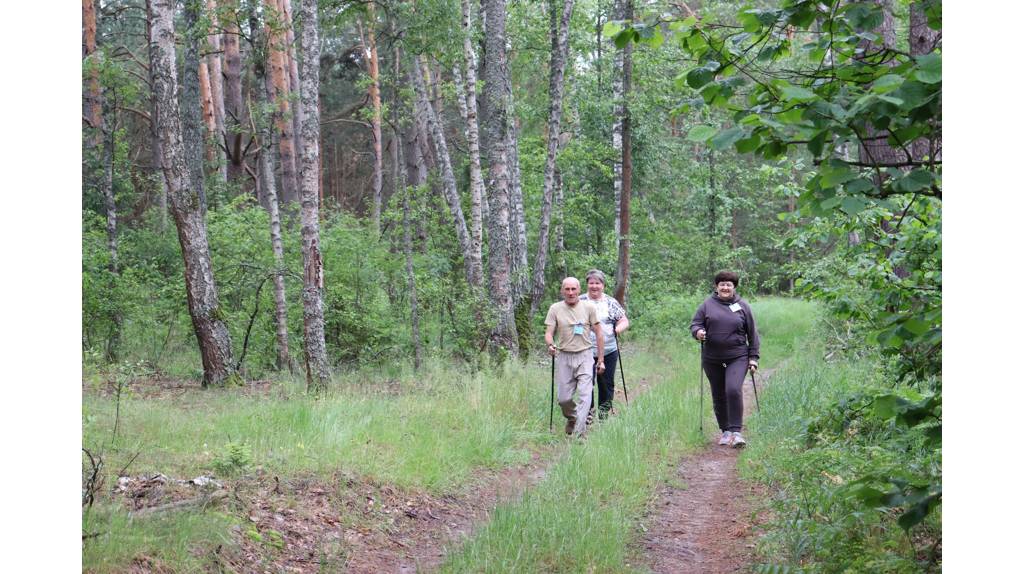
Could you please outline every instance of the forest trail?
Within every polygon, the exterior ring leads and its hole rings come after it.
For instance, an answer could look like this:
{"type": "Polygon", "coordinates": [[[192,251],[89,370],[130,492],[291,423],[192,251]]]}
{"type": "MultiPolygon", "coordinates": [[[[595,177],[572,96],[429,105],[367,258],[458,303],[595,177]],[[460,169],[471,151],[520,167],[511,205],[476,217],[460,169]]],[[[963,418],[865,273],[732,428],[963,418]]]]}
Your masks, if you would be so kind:
{"type": "MultiPolygon", "coordinates": [[[[684,457],[673,480],[659,488],[646,518],[641,520],[642,535],[636,560],[656,573],[729,573],[746,571],[753,559],[755,542],[752,529],[761,522],[753,512],[751,499],[761,493],[756,485],[741,480],[737,473],[737,461],[740,450],[717,444],[718,434],[712,423],[713,436],[701,451],[684,457]]],[[[749,375],[744,384],[744,419],[757,407],[749,375]]],[[[757,380],[760,393],[774,370],[764,370],[757,380]]]]}
{"type": "MultiPolygon", "coordinates": [[[[348,543],[345,573],[382,573],[407,574],[436,571],[448,555],[490,520],[490,515],[498,505],[513,502],[521,498],[526,491],[540,483],[545,477],[549,468],[558,462],[569,441],[535,454],[530,463],[483,473],[465,489],[466,494],[442,497],[435,500],[432,509],[422,512],[413,520],[405,520],[385,536],[357,537],[345,537],[348,543]]],[[[652,385],[645,377],[627,385],[631,393],[631,400],[649,390],[652,385]]],[[[625,405],[625,395],[620,382],[615,389],[616,405],[625,405]]],[[[556,411],[555,432],[560,432],[562,424],[556,411]]]]}

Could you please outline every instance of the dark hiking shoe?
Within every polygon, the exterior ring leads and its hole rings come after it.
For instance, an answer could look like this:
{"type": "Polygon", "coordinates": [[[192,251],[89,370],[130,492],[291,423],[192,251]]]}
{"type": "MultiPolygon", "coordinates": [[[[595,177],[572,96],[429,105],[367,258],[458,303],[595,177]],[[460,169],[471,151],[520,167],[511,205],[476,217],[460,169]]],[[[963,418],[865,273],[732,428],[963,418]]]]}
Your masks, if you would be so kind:
{"type": "Polygon", "coordinates": [[[575,418],[570,418],[572,419],[567,419],[565,427],[565,432],[568,436],[572,434],[575,427],[576,422],[575,418]]]}

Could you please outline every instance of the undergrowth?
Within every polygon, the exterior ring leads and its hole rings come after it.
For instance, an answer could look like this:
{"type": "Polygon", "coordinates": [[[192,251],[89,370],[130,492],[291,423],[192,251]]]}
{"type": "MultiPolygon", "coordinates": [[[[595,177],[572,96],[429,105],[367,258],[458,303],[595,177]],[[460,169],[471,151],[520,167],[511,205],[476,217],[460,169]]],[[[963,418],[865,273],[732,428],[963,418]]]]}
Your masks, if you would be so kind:
{"type": "Polygon", "coordinates": [[[930,411],[909,409],[926,404],[931,409],[927,394],[894,386],[878,355],[868,354],[826,362],[822,337],[816,335],[802,340],[800,352],[772,377],[770,391],[762,395],[762,411],[750,421],[751,434],[757,436],[740,461],[741,474],[770,486],[773,521],[765,527],[759,548],[764,558],[758,572],[938,572],[941,568],[941,511],[936,494],[941,492],[941,444],[934,441],[935,429],[942,430],[930,411]],[[924,413],[919,424],[908,426],[891,405],[924,413]]]}

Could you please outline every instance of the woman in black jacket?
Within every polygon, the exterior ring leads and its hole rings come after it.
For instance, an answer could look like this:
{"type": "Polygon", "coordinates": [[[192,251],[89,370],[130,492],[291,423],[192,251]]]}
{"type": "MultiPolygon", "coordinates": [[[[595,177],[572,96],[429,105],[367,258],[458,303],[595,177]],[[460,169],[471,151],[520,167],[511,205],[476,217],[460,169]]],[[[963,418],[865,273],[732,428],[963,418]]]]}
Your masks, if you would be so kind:
{"type": "Polygon", "coordinates": [[[722,434],[717,444],[742,448],[747,442],[742,435],[743,405],[742,384],[747,370],[757,371],[759,356],[759,339],[752,311],[747,303],[737,295],[736,290],[739,284],[739,277],[735,272],[723,271],[714,276],[715,293],[704,301],[697,309],[690,326],[691,334],[702,342],[702,366],[709,379],[715,416],[722,434]]]}

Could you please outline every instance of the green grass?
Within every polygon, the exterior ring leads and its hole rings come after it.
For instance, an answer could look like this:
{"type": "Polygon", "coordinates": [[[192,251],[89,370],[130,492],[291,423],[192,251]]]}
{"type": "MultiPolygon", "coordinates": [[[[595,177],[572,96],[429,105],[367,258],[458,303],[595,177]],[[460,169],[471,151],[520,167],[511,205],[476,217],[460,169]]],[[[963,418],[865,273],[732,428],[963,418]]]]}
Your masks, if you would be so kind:
{"type": "Polygon", "coordinates": [[[762,572],[784,567],[805,572],[908,572],[937,571],[941,564],[929,564],[928,546],[941,536],[941,514],[937,511],[913,531],[915,543],[897,526],[894,515],[868,508],[850,496],[844,486],[867,473],[898,475],[905,471],[919,473],[938,472],[942,454],[922,448],[922,442],[911,433],[866,415],[871,411],[845,411],[840,433],[829,436],[807,435],[808,424],[823,416],[829,416],[836,401],[857,392],[891,391],[877,356],[871,356],[826,362],[820,338],[813,335],[797,342],[799,352],[772,377],[771,391],[762,395],[762,411],[749,421],[753,439],[740,462],[741,476],[765,483],[774,496],[767,501],[774,519],[766,528],[758,549],[763,559],[762,572]]]}
{"type": "Polygon", "coordinates": [[[179,572],[206,571],[211,563],[210,551],[222,544],[230,544],[230,528],[238,522],[235,518],[218,512],[179,512],[159,514],[147,517],[132,518],[122,509],[107,505],[98,505],[83,513],[83,535],[95,535],[83,541],[83,571],[100,573],[125,571],[128,564],[137,559],[148,559],[179,572]]]}
{"type": "MultiPolygon", "coordinates": [[[[665,479],[681,451],[701,442],[697,429],[697,346],[687,332],[692,305],[676,302],[675,311],[687,318],[667,325],[658,336],[644,341],[623,340],[627,384],[634,388],[631,404],[580,444],[562,437],[560,419],[553,434],[548,431],[550,368],[544,359],[474,373],[439,361],[429,362],[418,376],[404,365],[390,365],[338,376],[330,394],[316,401],[305,396],[301,379],[281,379],[268,393],[249,396],[234,388],[193,392],[160,398],[122,397],[118,437],[112,441],[115,399],[88,392],[83,398],[83,446],[104,456],[110,485],[117,471],[138,453],[127,474],[162,473],[181,479],[209,473],[228,479],[260,468],[282,477],[311,473],[326,477],[340,470],[381,484],[444,493],[466,488],[475,470],[525,463],[536,449],[567,444],[554,452],[565,454],[541,485],[527,493],[521,504],[499,507],[491,524],[449,563],[448,570],[535,570],[572,571],[591,566],[613,572],[624,568],[627,541],[635,534],[634,523],[659,480],[665,479]],[[646,379],[653,389],[641,397],[636,396],[636,383],[646,379]]],[[[101,500],[83,521],[86,531],[104,531],[104,538],[86,541],[83,562],[88,569],[114,569],[139,554],[158,556],[172,564],[186,564],[196,556],[186,550],[202,544],[208,533],[198,526],[202,516],[189,511],[166,517],[136,520],[134,525],[111,507],[111,500],[101,500]]],[[[767,299],[753,302],[763,334],[764,365],[777,364],[813,315],[813,306],[794,300],[767,299]]]]}
{"type": "MultiPolygon", "coordinates": [[[[627,562],[637,533],[636,524],[659,482],[667,480],[680,455],[702,443],[695,419],[698,409],[698,356],[693,341],[681,338],[678,332],[664,338],[661,354],[648,356],[646,360],[661,361],[660,370],[671,374],[665,382],[638,398],[622,413],[596,429],[585,442],[574,444],[563,458],[549,472],[544,481],[526,493],[520,501],[501,506],[493,513],[491,522],[446,561],[444,572],[618,572],[638,570],[627,562]]],[[[778,364],[813,322],[817,307],[797,300],[767,299],[752,303],[764,336],[762,350],[766,365],[778,364]]]]}
{"type": "Polygon", "coordinates": [[[279,473],[350,471],[369,478],[406,487],[440,491],[464,481],[475,467],[497,467],[529,459],[529,447],[553,441],[541,421],[547,413],[547,379],[543,367],[510,365],[496,375],[466,372],[436,365],[421,377],[394,382],[394,393],[380,393],[381,386],[373,381],[339,387],[327,397],[317,400],[304,396],[300,381],[282,382],[283,397],[273,390],[265,396],[244,396],[236,389],[197,391],[179,399],[122,398],[118,437],[111,447],[115,408],[114,399],[90,394],[83,398],[85,446],[95,452],[106,448],[111,469],[137,452],[141,453],[131,470],[190,476],[225,468],[231,446],[242,446],[254,465],[279,473]]]}

